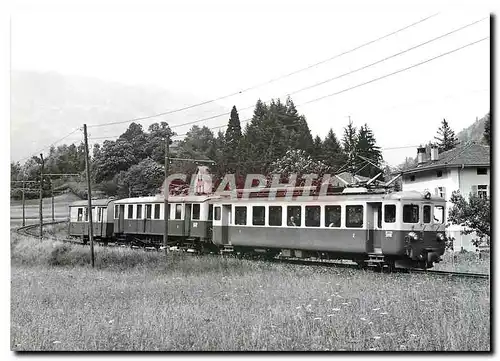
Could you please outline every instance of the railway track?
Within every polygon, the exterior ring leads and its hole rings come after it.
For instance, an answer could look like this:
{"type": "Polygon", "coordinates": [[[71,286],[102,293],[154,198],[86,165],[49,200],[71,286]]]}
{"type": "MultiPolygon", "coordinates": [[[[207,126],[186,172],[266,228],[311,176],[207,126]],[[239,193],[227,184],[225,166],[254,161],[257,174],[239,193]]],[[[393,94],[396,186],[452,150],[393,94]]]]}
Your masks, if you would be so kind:
{"type": "MultiPolygon", "coordinates": [[[[331,267],[344,268],[359,269],[358,265],[354,263],[345,263],[344,261],[334,260],[328,260],[289,258],[266,258],[267,261],[297,265],[331,267]]],[[[392,270],[392,272],[403,273],[409,273],[430,274],[440,276],[466,278],[487,279],[491,278],[489,274],[474,273],[434,270],[414,269],[396,268],[392,270]]],[[[35,224],[17,228],[16,231],[19,234],[33,237],[37,237],[40,235],[28,232],[39,227],[39,223],[35,224]]],[[[49,237],[43,236],[46,238],[75,244],[84,246],[87,245],[78,240],[65,238],[49,237]]],[[[58,221],[44,223],[43,226],[54,225],[68,222],[68,220],[62,220],[58,221]]],[[[139,250],[151,250],[150,248],[130,247],[139,250]]],[[[114,244],[114,246],[119,247],[122,245],[114,244]]],[[[161,248],[159,251],[163,251],[161,248]]]]}

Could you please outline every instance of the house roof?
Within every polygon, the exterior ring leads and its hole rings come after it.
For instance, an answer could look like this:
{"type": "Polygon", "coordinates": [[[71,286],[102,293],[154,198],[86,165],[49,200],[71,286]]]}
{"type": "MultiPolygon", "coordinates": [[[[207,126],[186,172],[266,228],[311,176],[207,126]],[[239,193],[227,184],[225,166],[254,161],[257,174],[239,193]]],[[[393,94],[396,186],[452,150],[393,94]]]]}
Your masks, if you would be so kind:
{"type": "Polygon", "coordinates": [[[455,148],[445,152],[439,153],[438,160],[434,161],[429,160],[414,167],[406,170],[401,173],[405,174],[415,173],[419,172],[439,168],[445,168],[481,166],[490,167],[490,146],[476,142],[471,142],[463,146],[455,148]]]}

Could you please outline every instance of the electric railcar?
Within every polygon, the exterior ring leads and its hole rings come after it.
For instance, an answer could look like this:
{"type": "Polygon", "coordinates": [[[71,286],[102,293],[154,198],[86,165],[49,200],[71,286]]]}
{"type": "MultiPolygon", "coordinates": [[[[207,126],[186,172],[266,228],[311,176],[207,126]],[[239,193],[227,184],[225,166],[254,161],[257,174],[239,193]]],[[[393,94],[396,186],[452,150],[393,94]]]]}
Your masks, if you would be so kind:
{"type": "MultiPolygon", "coordinates": [[[[386,193],[370,192],[363,188],[346,188],[342,194],[323,196],[315,200],[302,200],[298,197],[274,200],[254,198],[244,200],[212,195],[177,197],[169,197],[168,222],[169,232],[169,246],[179,246],[188,245],[199,250],[215,249],[222,252],[258,253],[281,257],[350,259],[362,265],[394,266],[396,261],[410,267],[427,268],[440,261],[445,249],[445,199],[413,191],[386,193]]],[[[163,240],[164,224],[164,207],[163,198],[158,196],[107,201],[107,225],[113,219],[112,227],[105,227],[106,235],[97,232],[93,234],[105,242],[114,241],[129,243],[136,241],[160,246],[163,240]]],[[[79,208],[71,212],[72,218],[69,222],[74,223],[73,215],[78,216],[87,208],[80,202],[71,208],[79,208]]],[[[75,236],[88,237],[88,228],[80,226],[81,235],[75,234],[75,227],[69,226],[75,236]]],[[[97,213],[99,207],[95,200],[97,213]]]]}

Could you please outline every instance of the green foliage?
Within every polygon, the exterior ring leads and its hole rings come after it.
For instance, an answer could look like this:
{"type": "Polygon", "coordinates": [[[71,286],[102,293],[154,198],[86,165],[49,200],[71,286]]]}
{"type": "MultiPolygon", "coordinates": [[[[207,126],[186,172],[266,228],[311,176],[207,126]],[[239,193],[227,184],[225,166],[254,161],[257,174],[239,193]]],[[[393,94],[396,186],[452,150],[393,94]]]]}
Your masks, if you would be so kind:
{"type": "Polygon", "coordinates": [[[467,201],[458,191],[453,191],[450,201],[453,205],[449,212],[448,220],[451,224],[460,225],[464,227],[462,231],[463,234],[470,234],[475,232],[478,237],[474,242],[476,246],[486,241],[488,245],[490,241],[491,223],[490,200],[486,198],[481,198],[471,193],[467,201]]]}
{"type": "Polygon", "coordinates": [[[240,121],[236,106],[233,106],[225,135],[224,142],[224,165],[227,172],[232,173],[238,171],[240,167],[241,145],[242,134],[240,121]]]}
{"type": "Polygon", "coordinates": [[[122,171],[115,177],[115,181],[118,186],[118,195],[122,197],[154,195],[158,193],[161,186],[164,180],[164,168],[156,162],[150,158],[146,158],[137,164],[132,166],[126,171],[122,171]]]}
{"type": "Polygon", "coordinates": [[[353,124],[351,119],[348,124],[344,129],[344,133],[342,141],[342,146],[347,158],[347,165],[346,170],[352,173],[354,173],[356,169],[357,159],[356,155],[357,145],[358,140],[357,139],[356,127],[353,124]]]}
{"type": "Polygon", "coordinates": [[[437,136],[435,136],[435,141],[436,139],[438,143],[439,151],[442,152],[447,151],[455,148],[458,143],[458,140],[454,132],[449,125],[445,118],[443,120],[440,127],[437,132],[437,136]]]}
{"type": "Polygon", "coordinates": [[[320,161],[316,161],[309,155],[305,151],[300,149],[288,150],[282,158],[272,163],[270,168],[272,173],[281,174],[285,177],[293,173],[301,175],[302,174],[316,174],[319,176],[329,172],[330,167],[320,161]]]}

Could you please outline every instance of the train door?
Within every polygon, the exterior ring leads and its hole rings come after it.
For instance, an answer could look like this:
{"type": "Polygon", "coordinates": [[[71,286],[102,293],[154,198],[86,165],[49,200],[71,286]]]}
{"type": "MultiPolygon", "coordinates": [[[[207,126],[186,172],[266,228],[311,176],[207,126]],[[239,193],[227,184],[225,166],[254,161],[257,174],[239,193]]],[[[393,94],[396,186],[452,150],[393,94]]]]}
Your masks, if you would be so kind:
{"type": "Polygon", "coordinates": [[[125,209],[125,205],[119,205],[118,222],[118,228],[116,233],[123,233],[124,231],[124,219],[125,209]]]}
{"type": "Polygon", "coordinates": [[[232,209],[231,205],[222,205],[221,215],[222,237],[222,244],[230,244],[229,235],[229,226],[231,223],[231,209],[232,209]]]}
{"type": "Polygon", "coordinates": [[[191,220],[191,211],[192,205],[190,204],[185,204],[184,223],[184,233],[186,237],[189,237],[190,232],[191,220]]]}
{"type": "Polygon", "coordinates": [[[382,226],[382,202],[375,202],[373,203],[367,203],[367,221],[366,225],[367,235],[367,242],[366,249],[367,253],[382,253],[381,244],[382,246],[382,234],[381,230],[382,226]]]}

